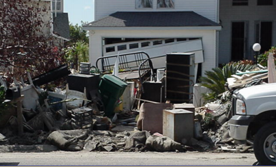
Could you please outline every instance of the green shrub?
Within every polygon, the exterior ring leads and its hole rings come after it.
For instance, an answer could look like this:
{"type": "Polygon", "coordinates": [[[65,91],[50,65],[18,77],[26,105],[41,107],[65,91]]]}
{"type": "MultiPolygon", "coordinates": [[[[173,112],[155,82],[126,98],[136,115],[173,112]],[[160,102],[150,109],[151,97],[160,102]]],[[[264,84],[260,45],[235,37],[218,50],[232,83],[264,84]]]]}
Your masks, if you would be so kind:
{"type": "Polygon", "coordinates": [[[270,49],[264,53],[259,55],[258,54],[257,62],[263,66],[267,66],[267,62],[268,56],[270,52],[275,54],[276,52],[276,46],[272,46],[271,49],[270,49]]]}
{"type": "Polygon", "coordinates": [[[257,66],[252,64],[254,63],[252,61],[244,60],[242,61],[236,62],[232,62],[227,64],[221,68],[213,68],[212,71],[206,71],[204,76],[200,78],[201,85],[209,89],[212,92],[205,94],[203,94],[203,96],[206,102],[209,102],[214,100],[218,98],[218,97],[221,93],[225,92],[225,84],[227,80],[227,78],[231,77],[231,75],[235,74],[238,70],[241,71],[251,70],[257,66]]]}

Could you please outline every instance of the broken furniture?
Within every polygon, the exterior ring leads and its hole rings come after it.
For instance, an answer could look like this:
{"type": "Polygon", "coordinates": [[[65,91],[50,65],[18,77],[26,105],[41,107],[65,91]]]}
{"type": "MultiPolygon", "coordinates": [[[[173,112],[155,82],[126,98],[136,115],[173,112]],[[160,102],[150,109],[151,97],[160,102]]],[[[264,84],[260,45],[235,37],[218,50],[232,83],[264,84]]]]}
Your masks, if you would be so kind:
{"type": "Polygon", "coordinates": [[[123,81],[117,77],[112,75],[104,75],[101,80],[99,84],[99,90],[101,94],[103,103],[105,108],[105,112],[106,116],[111,117],[114,115],[114,110],[117,103],[119,99],[123,93],[126,87],[127,87],[127,83],[123,81]]]}
{"type": "Polygon", "coordinates": [[[164,103],[165,101],[165,87],[162,82],[146,81],[142,83],[143,89],[143,90],[141,98],[145,100],[148,100],[156,102],[164,103]]]}
{"type": "Polygon", "coordinates": [[[92,118],[92,109],[85,107],[80,107],[82,108],[77,108],[72,110],[71,117],[72,117],[71,120],[72,121],[71,123],[73,128],[76,129],[86,129],[94,127],[91,125],[93,125],[92,118]]]}
{"type": "Polygon", "coordinates": [[[61,78],[65,76],[66,76],[71,73],[68,69],[68,66],[66,65],[62,65],[45,73],[40,75],[33,78],[32,79],[34,85],[36,86],[40,86],[50,82],[61,78]]]}
{"type": "Polygon", "coordinates": [[[189,103],[175,103],[173,106],[174,109],[181,109],[190,111],[194,113],[195,113],[195,106],[193,104],[189,103]]]}
{"type": "Polygon", "coordinates": [[[183,138],[186,142],[189,142],[190,139],[194,137],[194,113],[190,111],[181,109],[165,110],[167,109],[163,110],[163,135],[167,136],[176,141],[182,143],[183,138]]]}
{"type": "Polygon", "coordinates": [[[192,98],[193,86],[196,80],[197,71],[197,67],[195,64],[195,54],[193,53],[170,53],[172,54],[167,54],[167,58],[166,85],[166,100],[168,100],[172,103],[176,103],[191,102],[192,98]]]}
{"type": "Polygon", "coordinates": [[[83,92],[84,88],[86,88],[86,94],[88,99],[91,100],[92,98],[96,98],[99,96],[98,92],[100,79],[100,75],[94,75],[76,74],[70,74],[69,76],[68,74],[67,82],[70,90],[74,90],[78,91],[83,92]]]}
{"type": "Polygon", "coordinates": [[[163,132],[163,109],[170,109],[172,108],[172,104],[168,103],[147,103],[143,103],[140,108],[140,110],[139,117],[137,122],[137,126],[139,130],[146,130],[151,132],[152,134],[157,132],[162,134],[163,132]]]}

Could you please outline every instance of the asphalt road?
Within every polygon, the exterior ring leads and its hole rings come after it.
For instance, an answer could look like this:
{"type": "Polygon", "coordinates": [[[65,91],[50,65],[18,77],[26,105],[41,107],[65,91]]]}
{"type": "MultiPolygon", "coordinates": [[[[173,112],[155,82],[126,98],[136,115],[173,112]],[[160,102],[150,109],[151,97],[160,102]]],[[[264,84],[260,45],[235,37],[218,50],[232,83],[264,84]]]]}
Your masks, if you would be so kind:
{"type": "Polygon", "coordinates": [[[5,162],[6,163],[17,162],[19,166],[22,165],[64,165],[68,166],[77,165],[246,165],[251,166],[257,161],[253,153],[201,153],[195,152],[177,153],[173,152],[169,153],[149,152],[136,153],[132,152],[129,153],[123,152],[69,152],[55,151],[57,152],[43,153],[0,153],[0,165],[5,162]]]}

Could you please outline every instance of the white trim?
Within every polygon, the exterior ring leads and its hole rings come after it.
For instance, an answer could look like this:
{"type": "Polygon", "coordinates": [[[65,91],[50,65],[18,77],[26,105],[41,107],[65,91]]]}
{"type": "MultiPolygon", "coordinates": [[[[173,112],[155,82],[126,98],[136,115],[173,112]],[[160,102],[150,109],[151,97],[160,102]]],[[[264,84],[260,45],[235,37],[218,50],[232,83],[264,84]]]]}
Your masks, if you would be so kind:
{"type": "Polygon", "coordinates": [[[223,28],[220,26],[199,26],[183,27],[95,27],[83,26],[83,30],[220,30],[223,28]]]}
{"type": "Polygon", "coordinates": [[[60,39],[67,41],[69,41],[71,40],[57,35],[53,33],[52,32],[52,36],[53,36],[60,39]]]}

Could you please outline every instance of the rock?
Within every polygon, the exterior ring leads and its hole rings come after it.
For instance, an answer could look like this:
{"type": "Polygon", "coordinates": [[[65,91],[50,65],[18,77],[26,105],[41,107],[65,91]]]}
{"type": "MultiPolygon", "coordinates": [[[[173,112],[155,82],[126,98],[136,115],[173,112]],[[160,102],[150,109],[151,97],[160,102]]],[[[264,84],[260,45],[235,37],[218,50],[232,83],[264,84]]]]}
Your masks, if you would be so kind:
{"type": "Polygon", "coordinates": [[[151,135],[153,136],[148,137],[146,141],[146,145],[150,150],[161,151],[159,152],[170,151],[174,151],[178,150],[179,151],[185,151],[185,150],[181,144],[177,142],[176,142],[168,137],[164,136],[159,136],[151,135]]]}
{"type": "Polygon", "coordinates": [[[97,150],[98,146],[99,146],[99,142],[90,141],[86,142],[86,144],[84,146],[84,150],[87,151],[93,151],[97,150]]]}
{"type": "Polygon", "coordinates": [[[116,147],[113,143],[112,145],[108,145],[103,147],[104,150],[109,152],[117,150],[116,149],[116,147]]]}

